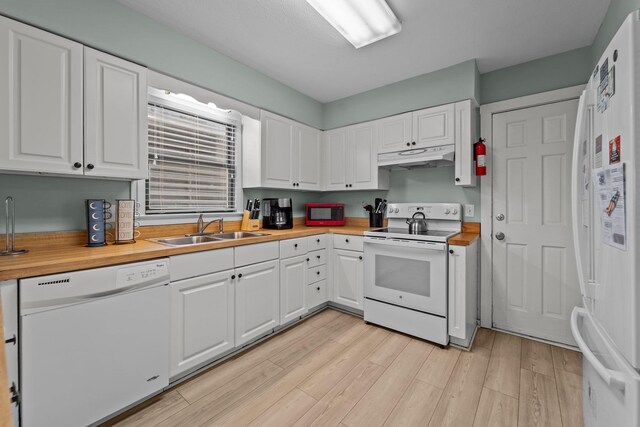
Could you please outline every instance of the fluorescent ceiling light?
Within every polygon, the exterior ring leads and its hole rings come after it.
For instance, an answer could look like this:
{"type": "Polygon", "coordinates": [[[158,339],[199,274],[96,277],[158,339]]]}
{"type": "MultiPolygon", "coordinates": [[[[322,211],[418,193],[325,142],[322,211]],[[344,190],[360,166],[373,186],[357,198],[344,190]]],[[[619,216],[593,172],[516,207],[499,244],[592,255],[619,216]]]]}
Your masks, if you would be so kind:
{"type": "Polygon", "coordinates": [[[356,48],[365,46],[400,32],[401,24],[388,5],[385,0],[305,0],[314,8],[356,48]]]}

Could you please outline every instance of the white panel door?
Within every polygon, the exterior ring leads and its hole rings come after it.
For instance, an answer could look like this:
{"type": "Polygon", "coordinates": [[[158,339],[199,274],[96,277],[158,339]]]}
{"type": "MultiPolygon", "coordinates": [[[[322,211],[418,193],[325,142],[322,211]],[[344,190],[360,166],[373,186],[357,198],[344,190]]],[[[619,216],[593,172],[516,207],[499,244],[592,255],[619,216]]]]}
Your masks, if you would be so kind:
{"type": "Polygon", "coordinates": [[[443,145],[454,144],[455,140],[455,104],[448,104],[442,106],[434,107],[413,112],[412,120],[413,126],[413,142],[416,142],[415,147],[419,148],[424,147],[430,147],[443,145]]]}
{"type": "Polygon", "coordinates": [[[296,148],[296,158],[294,164],[294,178],[297,188],[308,190],[321,190],[321,167],[322,163],[321,142],[321,132],[315,129],[309,127],[296,125],[294,128],[294,137],[296,148]]]}
{"type": "Polygon", "coordinates": [[[83,48],[80,44],[0,16],[0,169],[5,170],[78,175],[83,175],[83,48]]]}
{"type": "Polygon", "coordinates": [[[340,129],[325,132],[327,156],[326,157],[326,190],[343,190],[347,188],[350,181],[351,173],[350,160],[351,152],[348,137],[349,128],[342,128],[340,129]]]}
{"type": "Polygon", "coordinates": [[[382,153],[400,151],[411,147],[412,139],[412,113],[410,112],[381,119],[377,121],[378,126],[379,146],[378,152],[382,153]]]}
{"type": "Polygon", "coordinates": [[[574,344],[570,328],[570,315],[573,307],[580,304],[580,295],[572,241],[570,195],[571,157],[578,101],[571,100],[557,103],[499,114],[493,116],[493,275],[493,323],[499,328],[567,344],[574,344]]]}
{"type": "Polygon", "coordinates": [[[377,188],[377,148],[377,124],[374,122],[353,126],[350,134],[351,138],[351,158],[350,167],[352,171],[351,181],[349,183],[349,189],[373,189],[377,188]]]}
{"type": "Polygon", "coordinates": [[[296,319],[303,315],[307,312],[306,301],[305,295],[306,291],[307,255],[304,255],[286,259],[280,261],[280,324],[284,324],[296,319]]]}
{"type": "Polygon", "coordinates": [[[85,47],[85,86],[84,139],[85,174],[89,176],[132,179],[146,179],[147,172],[147,69],[143,67],[110,55],[85,47]]]}
{"type": "Polygon", "coordinates": [[[234,311],[235,303],[233,281],[234,270],[225,271],[171,283],[171,373],[172,377],[208,361],[230,349],[234,348],[234,311]]]}
{"type": "Polygon", "coordinates": [[[236,284],[235,295],[236,301],[235,342],[236,346],[240,346],[270,331],[279,325],[279,261],[275,260],[236,269],[236,284]]]}
{"type": "Polygon", "coordinates": [[[292,122],[285,118],[262,111],[261,116],[262,148],[262,168],[263,172],[262,183],[264,187],[279,188],[293,188],[293,172],[292,163],[294,158],[293,131],[293,127],[292,122]]]}
{"type": "Polygon", "coordinates": [[[359,252],[334,249],[333,276],[333,301],[340,304],[353,308],[363,310],[363,293],[364,271],[363,253],[359,252]]]}

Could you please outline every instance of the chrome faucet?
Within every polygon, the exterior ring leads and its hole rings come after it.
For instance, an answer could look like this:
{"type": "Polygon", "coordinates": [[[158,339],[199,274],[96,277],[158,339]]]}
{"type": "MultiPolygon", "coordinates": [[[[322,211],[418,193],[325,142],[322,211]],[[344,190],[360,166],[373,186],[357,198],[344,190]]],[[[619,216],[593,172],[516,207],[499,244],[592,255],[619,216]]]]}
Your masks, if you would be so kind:
{"type": "Polygon", "coordinates": [[[219,222],[219,228],[218,233],[223,233],[223,218],[216,218],[212,220],[205,224],[204,223],[203,214],[200,214],[199,216],[196,224],[197,230],[196,234],[204,234],[205,229],[210,225],[215,222],[219,222]]]}

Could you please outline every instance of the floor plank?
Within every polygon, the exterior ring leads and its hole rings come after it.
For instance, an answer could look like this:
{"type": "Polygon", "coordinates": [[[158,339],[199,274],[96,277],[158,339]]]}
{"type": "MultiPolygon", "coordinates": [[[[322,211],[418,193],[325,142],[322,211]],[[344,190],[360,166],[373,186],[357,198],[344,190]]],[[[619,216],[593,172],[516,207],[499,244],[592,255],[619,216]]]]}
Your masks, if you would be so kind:
{"type": "Polygon", "coordinates": [[[314,373],[297,387],[319,400],[335,386],[339,382],[357,365],[380,344],[389,333],[385,330],[380,328],[373,328],[371,333],[356,342],[338,357],[314,373]]]}
{"type": "Polygon", "coordinates": [[[435,347],[421,368],[416,377],[417,379],[435,386],[444,389],[451,375],[460,355],[461,350],[451,347],[444,349],[435,347]]]}
{"type": "Polygon", "coordinates": [[[372,325],[367,324],[361,320],[354,325],[354,326],[339,334],[332,338],[331,339],[339,343],[344,345],[348,345],[359,338],[363,334],[376,328],[372,325]]]}
{"type": "Polygon", "coordinates": [[[396,404],[412,381],[434,346],[419,340],[412,339],[378,380],[342,421],[346,425],[351,427],[364,426],[372,427],[384,425],[386,418],[390,415],[396,404]]]}
{"type": "Polygon", "coordinates": [[[316,328],[321,327],[334,320],[339,317],[348,316],[348,315],[337,310],[327,309],[305,320],[302,325],[310,326],[316,328]]]}
{"type": "Polygon", "coordinates": [[[472,351],[461,353],[452,375],[444,391],[429,425],[432,427],[453,426],[467,427],[472,425],[475,418],[475,414],[481,394],[491,351],[483,347],[476,347],[472,351]]]}
{"type": "Polygon", "coordinates": [[[255,389],[283,371],[283,369],[268,361],[262,363],[240,375],[236,378],[211,392],[192,404],[171,416],[163,422],[159,424],[162,427],[192,425],[199,425],[213,418],[241,400],[255,389]]]}
{"type": "Polygon", "coordinates": [[[389,366],[409,343],[412,340],[408,336],[397,333],[392,333],[380,346],[378,349],[369,356],[368,360],[385,367],[389,366]]]}
{"type": "Polygon", "coordinates": [[[521,368],[534,372],[554,377],[554,368],[551,345],[544,343],[526,339],[528,340],[522,340],[522,349],[521,368]]]}
{"type": "Polygon", "coordinates": [[[312,407],[318,402],[315,399],[305,393],[297,388],[295,388],[282,398],[251,423],[249,425],[255,427],[273,427],[290,426],[294,423],[312,407]]]}
{"type": "Polygon", "coordinates": [[[517,399],[519,395],[519,388],[521,357],[521,338],[516,336],[497,332],[494,342],[486,376],[484,386],[495,391],[508,395],[517,399]]]}
{"type": "Polygon", "coordinates": [[[560,411],[555,377],[535,372],[523,368],[521,372],[518,425],[530,427],[562,427],[560,411]]]}
{"type": "Polygon", "coordinates": [[[172,415],[187,407],[189,404],[177,391],[173,390],[160,395],[147,402],[147,406],[132,413],[126,413],[106,424],[110,426],[125,427],[135,427],[153,425],[162,421],[168,418],[172,415]]]}
{"type": "Polygon", "coordinates": [[[580,375],[582,375],[582,362],[581,355],[579,352],[559,347],[553,346],[552,351],[553,361],[555,369],[561,369],[568,372],[580,375]]]}
{"type": "Polygon", "coordinates": [[[402,426],[423,426],[428,424],[435,411],[438,402],[442,394],[443,390],[432,385],[416,379],[411,384],[399,401],[385,423],[385,426],[391,427],[402,426]]]}
{"type": "Polygon", "coordinates": [[[475,339],[474,338],[473,346],[484,347],[491,350],[493,346],[495,335],[495,331],[489,329],[483,328],[478,328],[475,339]]]}
{"type": "Polygon", "coordinates": [[[513,427],[517,425],[518,421],[518,399],[487,388],[483,388],[476,414],[473,427],[513,427]]]}
{"type": "Polygon", "coordinates": [[[364,395],[383,373],[385,369],[381,366],[367,360],[363,360],[334,387],[312,408],[295,424],[295,427],[320,426],[334,426],[340,422],[364,395]]]}
{"type": "Polygon", "coordinates": [[[560,369],[556,369],[555,372],[559,403],[563,427],[583,427],[584,423],[583,418],[582,401],[583,397],[582,388],[582,376],[577,374],[560,369]]]}

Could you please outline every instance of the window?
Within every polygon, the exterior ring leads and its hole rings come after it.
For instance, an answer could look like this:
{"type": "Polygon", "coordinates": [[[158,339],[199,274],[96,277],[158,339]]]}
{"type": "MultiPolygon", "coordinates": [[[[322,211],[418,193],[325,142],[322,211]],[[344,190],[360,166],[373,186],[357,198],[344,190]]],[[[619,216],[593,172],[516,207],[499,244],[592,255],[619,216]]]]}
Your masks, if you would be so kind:
{"type": "Polygon", "coordinates": [[[149,87],[148,110],[148,158],[149,176],[145,183],[145,215],[208,212],[236,212],[236,190],[238,169],[237,148],[240,142],[241,116],[236,112],[221,110],[212,105],[201,103],[185,95],[178,95],[149,87]]]}

